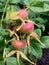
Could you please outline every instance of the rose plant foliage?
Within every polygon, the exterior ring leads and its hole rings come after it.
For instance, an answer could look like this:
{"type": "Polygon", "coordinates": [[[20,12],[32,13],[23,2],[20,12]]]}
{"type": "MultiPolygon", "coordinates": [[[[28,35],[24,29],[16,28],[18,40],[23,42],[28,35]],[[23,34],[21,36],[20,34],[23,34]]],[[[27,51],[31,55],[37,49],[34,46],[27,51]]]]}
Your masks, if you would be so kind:
{"type": "Polygon", "coordinates": [[[36,63],[35,64],[36,59],[40,59],[42,56],[42,49],[45,48],[49,48],[49,36],[47,35],[42,34],[44,33],[46,28],[45,25],[49,20],[48,18],[49,14],[49,1],[47,1],[39,0],[41,1],[37,0],[0,0],[0,65],[28,65],[32,64],[35,65],[36,63]]]}

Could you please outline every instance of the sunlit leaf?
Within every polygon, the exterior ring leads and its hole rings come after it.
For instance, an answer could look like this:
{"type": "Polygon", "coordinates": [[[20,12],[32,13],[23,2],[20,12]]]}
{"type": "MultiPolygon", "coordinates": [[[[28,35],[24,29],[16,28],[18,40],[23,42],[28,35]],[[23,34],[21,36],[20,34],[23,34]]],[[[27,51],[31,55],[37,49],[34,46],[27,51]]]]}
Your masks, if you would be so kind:
{"type": "Polygon", "coordinates": [[[32,11],[37,13],[41,12],[45,12],[49,11],[49,9],[45,9],[40,7],[30,7],[30,11],[31,9],[32,11]]]}
{"type": "Polygon", "coordinates": [[[49,36],[43,36],[41,39],[42,41],[45,45],[46,46],[42,48],[49,48],[49,36]]]}
{"type": "Polygon", "coordinates": [[[42,34],[40,29],[36,29],[34,31],[39,35],[37,36],[41,37],[41,33],[42,34]]]}

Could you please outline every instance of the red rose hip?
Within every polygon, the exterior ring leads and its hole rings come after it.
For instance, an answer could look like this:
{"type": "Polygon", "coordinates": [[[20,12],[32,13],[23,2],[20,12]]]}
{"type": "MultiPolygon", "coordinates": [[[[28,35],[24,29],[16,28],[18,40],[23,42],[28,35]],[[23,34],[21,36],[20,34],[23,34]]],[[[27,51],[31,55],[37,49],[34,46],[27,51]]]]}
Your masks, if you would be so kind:
{"type": "Polygon", "coordinates": [[[23,41],[19,40],[13,40],[12,43],[11,43],[14,48],[19,49],[24,49],[25,47],[25,43],[23,41]]]}
{"type": "Polygon", "coordinates": [[[24,24],[21,29],[23,32],[31,32],[34,28],[34,24],[32,22],[28,22],[24,24]]]}
{"type": "Polygon", "coordinates": [[[19,13],[19,15],[20,17],[25,19],[28,15],[28,12],[26,10],[23,9],[18,11],[19,13]]]}

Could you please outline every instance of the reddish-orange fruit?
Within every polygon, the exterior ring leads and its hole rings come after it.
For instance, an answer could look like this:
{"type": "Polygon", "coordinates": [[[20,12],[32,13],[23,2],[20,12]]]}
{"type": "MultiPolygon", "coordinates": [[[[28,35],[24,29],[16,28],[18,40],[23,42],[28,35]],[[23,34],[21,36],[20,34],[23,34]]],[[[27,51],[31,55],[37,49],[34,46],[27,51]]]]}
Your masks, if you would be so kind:
{"type": "Polygon", "coordinates": [[[21,29],[23,32],[31,32],[34,28],[34,24],[32,22],[28,22],[24,24],[21,29]]]}
{"type": "Polygon", "coordinates": [[[19,40],[13,40],[12,43],[11,43],[14,48],[19,49],[24,49],[25,47],[25,43],[23,41],[19,40]]]}
{"type": "Polygon", "coordinates": [[[26,10],[23,9],[18,11],[19,13],[19,15],[20,17],[25,19],[28,15],[28,12],[26,10]]]}

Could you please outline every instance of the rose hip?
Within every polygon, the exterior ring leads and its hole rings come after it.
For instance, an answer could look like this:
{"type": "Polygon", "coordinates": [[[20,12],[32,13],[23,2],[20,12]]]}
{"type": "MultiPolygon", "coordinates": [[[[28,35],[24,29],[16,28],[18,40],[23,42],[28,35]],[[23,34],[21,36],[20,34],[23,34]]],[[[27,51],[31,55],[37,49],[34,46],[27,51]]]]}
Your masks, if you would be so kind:
{"type": "Polygon", "coordinates": [[[32,22],[28,22],[24,24],[21,29],[23,32],[31,32],[34,28],[34,24],[32,22]]]}
{"type": "Polygon", "coordinates": [[[24,49],[25,47],[25,43],[23,41],[19,40],[13,40],[12,43],[11,43],[14,48],[19,49],[24,49]]]}
{"type": "Polygon", "coordinates": [[[23,9],[18,11],[19,12],[19,16],[24,19],[28,16],[28,12],[26,10],[23,9]]]}

